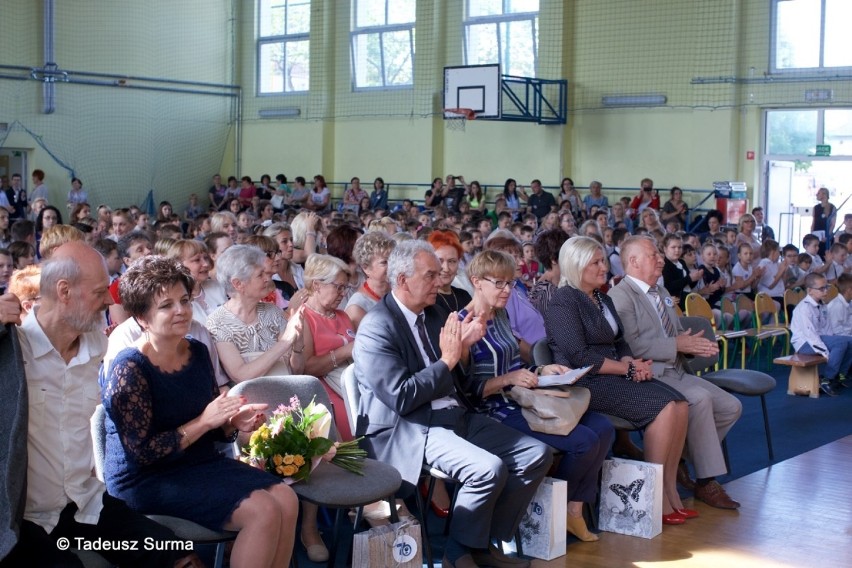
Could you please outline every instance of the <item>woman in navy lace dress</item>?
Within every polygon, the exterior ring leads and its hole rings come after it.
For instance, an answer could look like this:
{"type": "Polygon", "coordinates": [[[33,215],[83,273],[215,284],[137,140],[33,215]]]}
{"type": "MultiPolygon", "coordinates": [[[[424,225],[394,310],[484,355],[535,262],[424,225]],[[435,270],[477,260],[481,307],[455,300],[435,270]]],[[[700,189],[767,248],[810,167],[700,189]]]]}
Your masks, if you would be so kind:
{"type": "Polygon", "coordinates": [[[187,270],[174,260],[155,256],[138,260],[122,277],[120,289],[124,309],[136,319],[146,334],[114,359],[101,395],[107,415],[105,423],[107,436],[104,476],[109,492],[143,514],[161,514],[185,518],[212,529],[239,530],[231,555],[231,566],[288,566],[292,554],[298,501],[293,491],[277,477],[220,454],[213,444],[233,437],[237,431],[251,431],[262,423],[265,405],[243,403],[242,398],[219,395],[206,346],[187,336],[192,316],[190,293],[194,283],[187,270]]]}

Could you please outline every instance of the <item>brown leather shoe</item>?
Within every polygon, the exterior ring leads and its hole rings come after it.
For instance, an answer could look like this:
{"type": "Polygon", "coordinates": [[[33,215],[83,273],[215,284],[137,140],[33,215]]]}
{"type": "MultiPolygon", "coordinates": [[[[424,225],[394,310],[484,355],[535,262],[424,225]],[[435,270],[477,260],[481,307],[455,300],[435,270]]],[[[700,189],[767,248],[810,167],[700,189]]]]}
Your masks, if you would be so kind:
{"type": "Polygon", "coordinates": [[[690,477],[689,471],[685,463],[687,462],[681,461],[678,466],[676,480],[678,484],[688,491],[694,491],[696,487],[695,481],[690,477]]]}
{"type": "Polygon", "coordinates": [[[479,568],[479,565],[475,562],[470,554],[465,554],[459,558],[454,562],[450,562],[446,556],[443,557],[442,564],[443,567],[456,568],[479,568]]]}
{"type": "Polygon", "coordinates": [[[736,509],[740,507],[740,503],[734,500],[727,494],[725,490],[717,481],[713,480],[703,485],[696,485],[694,492],[696,498],[713,507],[724,509],[736,509]]]}
{"type": "Polygon", "coordinates": [[[529,568],[531,563],[525,559],[506,555],[502,550],[491,544],[487,550],[476,550],[471,553],[472,560],[481,566],[486,566],[494,568],[529,568]]]}

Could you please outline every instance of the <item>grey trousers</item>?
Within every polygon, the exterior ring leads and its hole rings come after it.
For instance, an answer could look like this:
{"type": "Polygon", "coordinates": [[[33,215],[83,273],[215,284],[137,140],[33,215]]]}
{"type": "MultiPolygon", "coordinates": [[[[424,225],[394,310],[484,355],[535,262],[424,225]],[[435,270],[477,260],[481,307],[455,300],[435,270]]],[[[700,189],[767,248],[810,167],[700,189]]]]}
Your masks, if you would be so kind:
{"type": "Polygon", "coordinates": [[[450,536],[460,543],[470,548],[486,548],[491,538],[511,540],[535,492],[552,463],[552,452],[548,446],[484,415],[467,413],[460,408],[434,411],[425,446],[425,462],[451,476],[462,484],[457,496],[450,528],[450,536]]]}

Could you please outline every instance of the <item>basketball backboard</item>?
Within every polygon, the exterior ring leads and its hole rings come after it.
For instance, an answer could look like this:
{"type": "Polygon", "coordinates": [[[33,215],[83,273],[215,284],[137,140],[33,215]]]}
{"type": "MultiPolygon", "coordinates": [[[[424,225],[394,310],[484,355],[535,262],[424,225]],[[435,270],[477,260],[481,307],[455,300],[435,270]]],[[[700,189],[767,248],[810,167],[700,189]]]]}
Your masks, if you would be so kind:
{"type": "MultiPolygon", "coordinates": [[[[444,67],[444,79],[443,108],[469,108],[473,110],[477,118],[501,118],[501,75],[499,63],[490,65],[483,65],[444,67]]],[[[444,111],[444,118],[453,118],[458,115],[444,111]]]]}

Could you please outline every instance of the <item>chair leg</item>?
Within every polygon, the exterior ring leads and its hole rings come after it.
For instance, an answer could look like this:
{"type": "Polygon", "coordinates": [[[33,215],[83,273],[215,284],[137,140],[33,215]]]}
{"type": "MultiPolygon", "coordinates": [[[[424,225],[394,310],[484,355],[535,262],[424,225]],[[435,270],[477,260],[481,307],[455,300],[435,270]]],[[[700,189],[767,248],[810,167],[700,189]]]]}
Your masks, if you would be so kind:
{"type": "Polygon", "coordinates": [[[731,469],[730,465],[729,454],[727,444],[727,440],[723,439],[721,444],[726,468],[729,474],[731,473],[731,469]]]}
{"type": "Polygon", "coordinates": [[[415,505],[420,515],[421,523],[421,530],[422,540],[428,568],[434,568],[434,563],[432,551],[427,529],[426,520],[428,513],[422,497],[419,491],[419,487],[415,486],[414,495],[415,501],[415,505]]]}
{"type": "Polygon", "coordinates": [[[452,521],[454,508],[461,485],[459,482],[453,482],[453,491],[450,502],[449,514],[446,519],[444,529],[444,534],[445,536],[449,535],[449,531],[451,522],[452,521]]]}
{"type": "Polygon", "coordinates": [[[520,527],[515,531],[516,554],[519,558],[523,556],[523,552],[522,537],[520,527]]]}
{"type": "Polygon", "coordinates": [[[774,453],[772,445],[771,433],[766,404],[765,395],[761,394],[760,397],[763,414],[764,424],[767,443],[768,451],[770,462],[774,462],[774,453]]]}
{"type": "Polygon", "coordinates": [[[222,568],[223,565],[226,546],[226,542],[218,542],[215,547],[214,564],[214,568],[222,568]]]}
{"type": "Polygon", "coordinates": [[[328,568],[334,568],[338,550],[338,544],[340,541],[339,536],[339,530],[343,513],[343,509],[339,508],[335,510],[334,523],[332,534],[331,546],[329,548],[329,558],[327,564],[328,568]]]}

